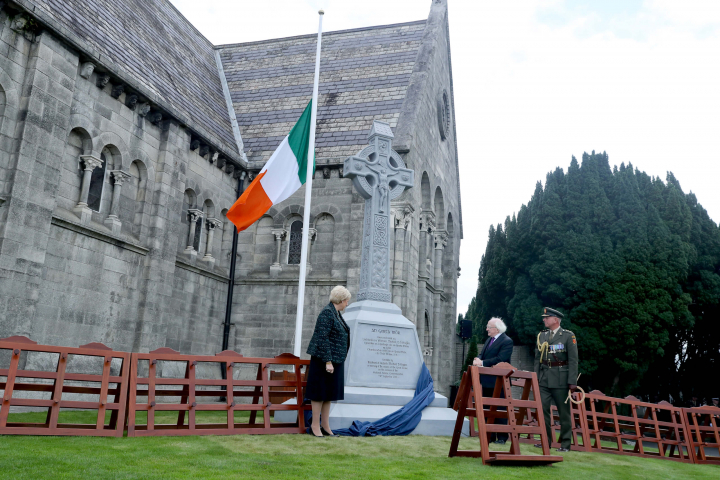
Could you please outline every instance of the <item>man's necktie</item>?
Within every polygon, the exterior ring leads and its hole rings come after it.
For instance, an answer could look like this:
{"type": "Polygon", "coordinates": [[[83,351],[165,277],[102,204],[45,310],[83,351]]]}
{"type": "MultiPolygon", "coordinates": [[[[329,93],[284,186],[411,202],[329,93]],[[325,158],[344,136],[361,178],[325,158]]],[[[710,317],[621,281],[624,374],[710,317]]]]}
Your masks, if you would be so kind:
{"type": "Polygon", "coordinates": [[[488,346],[488,350],[491,347],[495,339],[495,337],[492,337],[488,346]]]}

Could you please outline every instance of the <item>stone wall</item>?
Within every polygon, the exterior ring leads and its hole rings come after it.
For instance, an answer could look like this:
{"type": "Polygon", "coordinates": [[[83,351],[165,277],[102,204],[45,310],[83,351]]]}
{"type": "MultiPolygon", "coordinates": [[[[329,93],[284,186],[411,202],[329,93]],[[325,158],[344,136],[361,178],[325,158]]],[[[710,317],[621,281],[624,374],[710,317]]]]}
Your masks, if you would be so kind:
{"type": "MultiPolygon", "coordinates": [[[[74,346],[98,340],[117,350],[145,352],[167,346],[185,353],[210,354],[220,351],[233,229],[224,215],[235,200],[240,168],[226,162],[227,145],[214,145],[198,137],[192,119],[179,120],[171,105],[162,106],[141,78],[120,79],[128,70],[91,60],[97,51],[76,32],[65,38],[57,30],[22,21],[20,10],[0,9],[0,337],[25,334],[40,343],[74,346]]],[[[392,202],[391,263],[393,301],[418,328],[421,342],[428,336],[427,360],[439,391],[445,393],[453,378],[457,267],[462,232],[457,173],[446,3],[434,1],[428,21],[328,34],[329,61],[323,95],[317,163],[310,220],[312,231],[305,304],[302,352],[310,340],[316,319],[334,285],[346,285],[355,296],[358,290],[364,202],[341,171],[343,159],[362,150],[372,120],[387,120],[395,130],[395,148],[416,175],[416,186],[392,202]],[[343,80],[345,67],[357,77],[343,80]]],[[[294,255],[293,223],[303,218],[303,188],[239,236],[230,347],[247,356],[272,356],[293,350],[299,266],[289,261],[294,255]]],[[[273,123],[260,111],[263,101],[246,86],[232,98],[242,128],[250,136],[247,171],[254,175],[293,123],[273,123]],[[251,121],[268,122],[264,130],[251,121]]],[[[253,81],[264,96],[272,86],[287,93],[301,109],[307,102],[286,85],[253,81]]],[[[295,82],[305,82],[304,57],[300,55],[295,82]]],[[[296,43],[314,54],[314,47],[302,39],[283,39],[282,43],[296,43]]],[[[228,70],[228,82],[233,89],[243,72],[228,70]]],[[[296,119],[299,112],[286,110],[283,117],[296,119]]],[[[204,103],[200,96],[187,102],[204,103]]]]}
{"type": "Polygon", "coordinates": [[[216,151],[191,146],[192,133],[172,119],[152,121],[147,109],[137,108],[114,83],[101,80],[103,73],[86,66],[82,53],[47,30],[31,31],[16,22],[18,11],[0,10],[0,122],[0,337],[25,334],[40,343],[74,346],[98,340],[119,351],[147,351],[164,345],[188,353],[214,353],[220,350],[227,288],[231,231],[224,214],[234,201],[237,182],[232,169],[222,168],[216,151]],[[190,228],[184,198],[192,196],[190,207],[201,211],[200,242],[194,252],[185,253],[190,228]],[[98,205],[83,204],[83,186],[87,169],[91,171],[87,200],[99,194],[98,205]],[[214,226],[211,249],[207,248],[209,226],[214,226]]]}

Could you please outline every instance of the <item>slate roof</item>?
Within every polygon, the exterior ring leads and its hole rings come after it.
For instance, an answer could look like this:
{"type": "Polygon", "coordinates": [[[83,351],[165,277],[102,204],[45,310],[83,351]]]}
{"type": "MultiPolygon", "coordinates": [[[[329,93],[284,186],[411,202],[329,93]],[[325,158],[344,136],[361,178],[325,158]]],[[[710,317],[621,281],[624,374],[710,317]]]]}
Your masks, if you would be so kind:
{"type": "MultiPolygon", "coordinates": [[[[323,33],[321,58],[316,149],[318,158],[338,157],[343,159],[367,145],[367,135],[374,119],[386,121],[394,128],[397,124],[427,20],[415,22],[323,33]]],[[[317,34],[239,44],[218,46],[225,74],[249,161],[260,163],[266,161],[297,120],[312,96],[313,79],[317,34]]]]}
{"type": "Polygon", "coordinates": [[[191,129],[194,123],[209,136],[208,140],[220,142],[217,146],[227,151],[237,153],[237,146],[232,130],[227,106],[217,68],[213,45],[205,38],[166,0],[17,0],[19,4],[31,11],[52,28],[58,29],[72,38],[77,37],[93,50],[94,55],[111,68],[113,64],[132,77],[153,96],[160,106],[170,107],[186,119],[191,129]]]}

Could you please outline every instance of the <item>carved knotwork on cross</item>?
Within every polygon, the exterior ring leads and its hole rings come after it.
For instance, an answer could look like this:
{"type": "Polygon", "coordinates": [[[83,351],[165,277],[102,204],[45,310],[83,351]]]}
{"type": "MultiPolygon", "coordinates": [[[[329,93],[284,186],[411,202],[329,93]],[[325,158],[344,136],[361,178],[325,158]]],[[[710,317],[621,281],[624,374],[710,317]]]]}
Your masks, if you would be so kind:
{"type": "Polygon", "coordinates": [[[390,201],[398,196],[407,188],[414,186],[414,171],[407,169],[399,154],[392,150],[391,146],[394,136],[388,123],[375,121],[368,136],[370,145],[356,155],[345,160],[343,168],[344,177],[351,178],[356,189],[366,201],[363,228],[360,287],[357,299],[391,302],[390,283],[389,241],[390,215],[390,201]]]}

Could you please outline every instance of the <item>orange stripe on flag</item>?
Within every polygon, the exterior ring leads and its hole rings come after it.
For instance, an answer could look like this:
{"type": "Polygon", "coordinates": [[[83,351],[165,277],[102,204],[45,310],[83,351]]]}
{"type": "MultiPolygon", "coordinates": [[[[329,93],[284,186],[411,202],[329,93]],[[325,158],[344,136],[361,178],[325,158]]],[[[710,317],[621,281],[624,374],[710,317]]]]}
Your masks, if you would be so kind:
{"type": "Polygon", "coordinates": [[[266,213],[273,204],[264,190],[260,180],[264,177],[266,172],[261,172],[254,180],[229,210],[226,216],[237,228],[239,232],[245,230],[266,213]]]}

